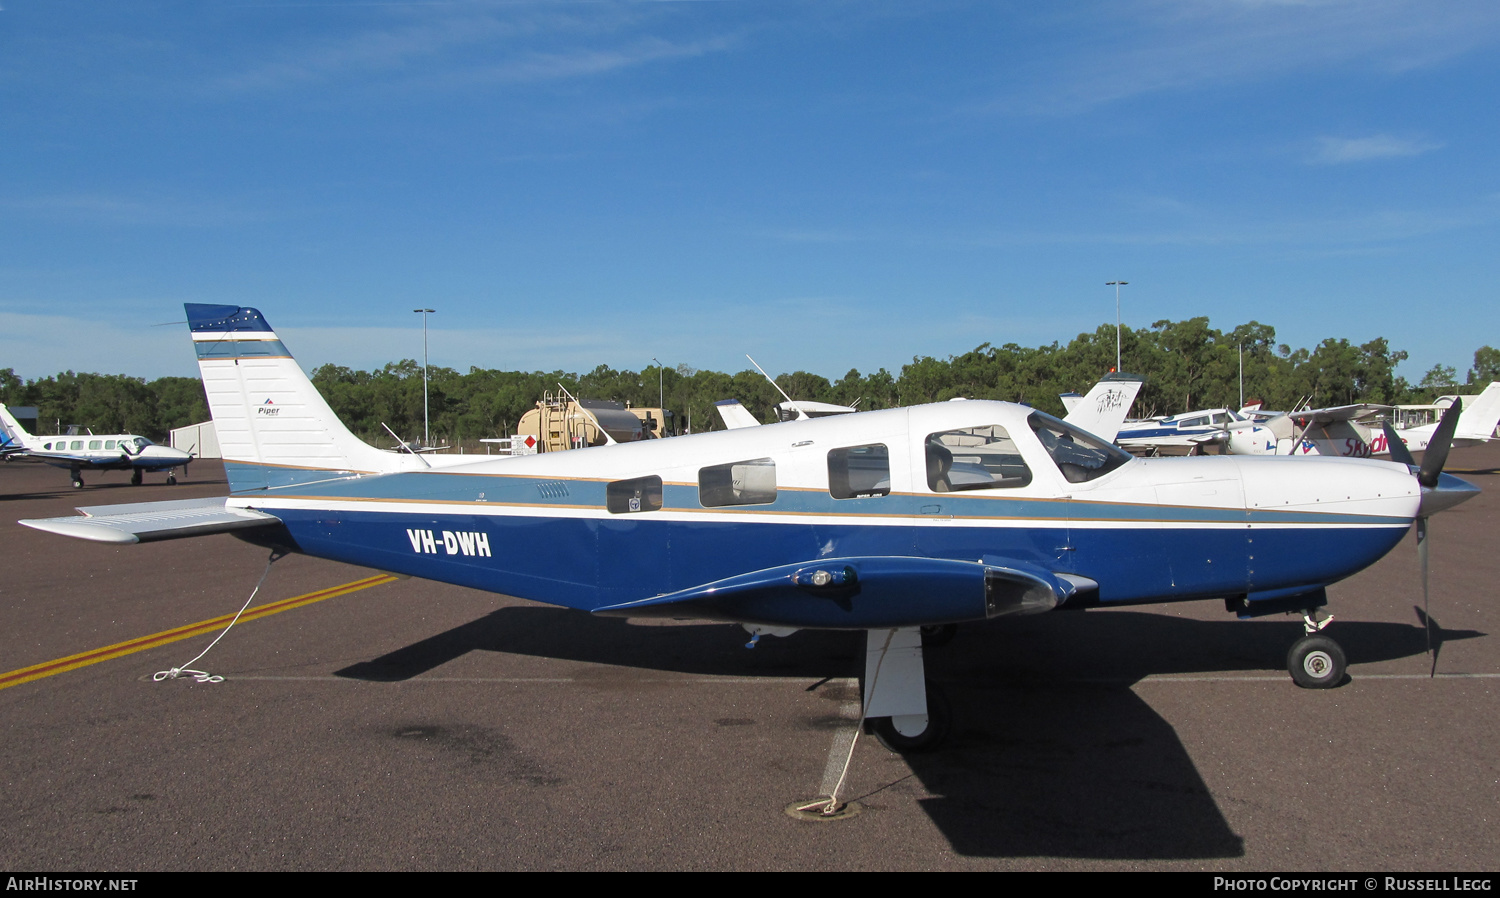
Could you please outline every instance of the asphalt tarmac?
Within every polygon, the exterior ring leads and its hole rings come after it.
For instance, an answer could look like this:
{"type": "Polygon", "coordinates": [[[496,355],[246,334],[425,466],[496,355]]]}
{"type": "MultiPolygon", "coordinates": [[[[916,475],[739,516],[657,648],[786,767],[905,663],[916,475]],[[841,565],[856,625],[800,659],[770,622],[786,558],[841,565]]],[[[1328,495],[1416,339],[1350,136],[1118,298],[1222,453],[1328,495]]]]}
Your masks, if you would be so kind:
{"type": "Polygon", "coordinates": [[[890,870],[1493,871],[1500,867],[1500,744],[1497,740],[1500,613],[1492,589],[1500,568],[1500,443],[1454,451],[1448,467],[1486,490],[1481,496],[1432,520],[1432,656],[1427,652],[1413,537],[1372,568],[1330,589],[1331,628],[1350,659],[1349,681],[1334,690],[1299,690],[1285,672],[1285,653],[1302,629],[1294,616],[1238,621],[1216,601],[1062,614],[965,627],[948,647],[927,652],[929,675],[943,686],[957,713],[954,739],[939,753],[903,758],[860,736],[842,792],[860,813],[835,821],[794,820],[784,809],[832,787],[856,725],[863,635],[807,631],[745,649],[746,633],[734,625],[608,619],[421,580],[384,580],[325,598],[323,590],[368,580],[376,572],[293,555],[272,564],[254,606],[312,598],[235,626],[203,659],[187,664],[217,632],[203,629],[175,641],[148,638],[236,612],[266,570],[267,552],[227,535],[115,548],[22,529],[15,519],[66,515],[76,506],[225,494],[221,466],[197,461],[178,486],[128,486],[128,474],[97,474],[73,491],[66,471],[22,462],[0,466],[0,740],[0,863],[12,871],[267,870],[890,870]],[[224,679],[155,681],[152,674],[184,665],[224,679]]]}

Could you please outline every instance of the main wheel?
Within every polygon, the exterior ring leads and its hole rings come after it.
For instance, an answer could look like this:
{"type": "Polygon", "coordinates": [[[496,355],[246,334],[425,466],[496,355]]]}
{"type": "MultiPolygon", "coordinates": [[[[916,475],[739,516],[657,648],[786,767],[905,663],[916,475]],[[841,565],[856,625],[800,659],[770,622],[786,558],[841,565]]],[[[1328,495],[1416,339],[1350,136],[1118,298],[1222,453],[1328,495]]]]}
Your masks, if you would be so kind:
{"type": "Polygon", "coordinates": [[[139,468],[135,468],[132,470],[131,481],[131,485],[141,485],[143,481],[143,469],[139,468]]]}
{"type": "Polygon", "coordinates": [[[927,727],[919,733],[913,734],[903,733],[897,729],[892,717],[872,718],[869,723],[875,736],[889,750],[899,754],[931,751],[945,741],[949,734],[952,722],[952,711],[945,695],[939,687],[928,680],[926,687],[927,711],[927,727]]]}
{"type": "Polygon", "coordinates": [[[1295,683],[1304,688],[1333,688],[1343,681],[1346,671],[1346,659],[1342,649],[1334,640],[1322,635],[1305,636],[1294,643],[1288,655],[1288,669],[1295,683]]]}

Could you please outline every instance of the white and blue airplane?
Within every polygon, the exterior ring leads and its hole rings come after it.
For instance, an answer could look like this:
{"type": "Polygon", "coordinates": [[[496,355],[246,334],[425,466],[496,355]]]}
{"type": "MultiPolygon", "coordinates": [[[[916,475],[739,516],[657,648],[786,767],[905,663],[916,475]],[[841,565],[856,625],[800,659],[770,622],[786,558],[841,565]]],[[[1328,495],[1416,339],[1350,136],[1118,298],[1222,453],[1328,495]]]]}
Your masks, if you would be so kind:
{"type": "Polygon", "coordinates": [[[1187,448],[1196,453],[1209,446],[1225,444],[1241,450],[1230,454],[1275,454],[1277,435],[1270,426],[1249,413],[1250,409],[1237,411],[1226,408],[1193,411],[1171,416],[1161,416],[1128,423],[1121,427],[1115,439],[1116,444],[1133,452],[1154,454],[1168,448],[1187,448]],[[1269,439],[1271,451],[1255,451],[1269,439]]]}
{"type": "Polygon", "coordinates": [[[613,616],[705,619],[739,623],[758,636],[818,627],[868,631],[863,714],[884,744],[899,751],[933,747],[949,729],[949,706],[925,679],[921,629],[1053,610],[1214,599],[1244,617],[1300,611],[1308,633],[1291,647],[1287,664],[1297,684],[1333,687],[1345,678],[1344,652],[1324,632],[1325,587],[1374,563],[1397,544],[1414,522],[1473,496],[1477,488],[1441,471],[1443,453],[1429,450],[1422,467],[1373,460],[1212,457],[1142,459],[1049,415],[1010,402],[956,401],[430,469],[362,444],[341,425],[257,310],[192,303],[186,309],[232,492],[226,498],[80,509],[83,516],[20,522],[32,528],[119,544],[229,530],[257,544],[613,616]]]}
{"type": "Polygon", "coordinates": [[[146,472],[166,471],[168,484],[176,483],[176,468],[186,466],[194,458],[189,452],[156,444],[144,437],[132,434],[71,434],[55,436],[35,436],[26,431],[5,405],[0,405],[0,449],[7,458],[27,458],[70,469],[74,488],[83,487],[83,470],[127,470],[131,472],[131,484],[140,485],[146,472]]]}

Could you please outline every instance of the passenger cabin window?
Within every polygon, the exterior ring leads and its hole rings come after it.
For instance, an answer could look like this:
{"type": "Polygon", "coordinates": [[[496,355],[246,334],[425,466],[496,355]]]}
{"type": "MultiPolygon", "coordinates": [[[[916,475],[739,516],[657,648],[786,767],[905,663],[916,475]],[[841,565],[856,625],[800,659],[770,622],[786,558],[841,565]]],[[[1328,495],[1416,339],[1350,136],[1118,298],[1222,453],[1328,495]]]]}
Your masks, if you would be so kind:
{"type": "Polygon", "coordinates": [[[699,474],[699,503],[705,507],[769,504],[775,501],[777,493],[775,463],[769,457],[701,468],[699,474]]]}
{"type": "Polygon", "coordinates": [[[89,443],[89,450],[98,450],[102,448],[102,441],[98,440],[90,440],[89,443]]]}
{"type": "Polygon", "coordinates": [[[1023,487],[1031,482],[1032,474],[1005,428],[997,424],[935,433],[928,436],[925,442],[927,479],[929,487],[936,492],[1023,487]]]}
{"type": "Polygon", "coordinates": [[[1029,424],[1067,481],[1074,483],[1086,482],[1099,478],[1132,460],[1133,456],[1116,446],[1043,413],[1033,412],[1028,419],[1029,424]]]}
{"type": "Polygon", "coordinates": [[[71,441],[71,450],[83,450],[83,441],[79,440],[71,441]]]}
{"type": "Polygon", "coordinates": [[[836,499],[862,498],[886,496],[890,491],[890,467],[888,447],[883,444],[871,444],[831,450],[828,454],[829,493],[836,499]]]}
{"type": "Polygon", "coordinates": [[[613,514],[625,514],[661,510],[663,503],[663,487],[661,478],[655,475],[610,483],[606,487],[606,509],[613,514]]]}
{"type": "Polygon", "coordinates": [[[105,441],[105,449],[111,450],[116,448],[116,441],[112,440],[105,441]]]}

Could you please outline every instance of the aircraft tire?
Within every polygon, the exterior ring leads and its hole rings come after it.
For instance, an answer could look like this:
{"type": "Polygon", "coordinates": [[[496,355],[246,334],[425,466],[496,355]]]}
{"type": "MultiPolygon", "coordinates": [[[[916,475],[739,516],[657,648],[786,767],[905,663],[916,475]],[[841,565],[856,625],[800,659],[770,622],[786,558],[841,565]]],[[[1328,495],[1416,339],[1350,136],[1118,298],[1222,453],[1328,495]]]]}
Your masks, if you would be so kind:
{"type": "Polygon", "coordinates": [[[956,635],[958,629],[956,624],[946,624],[942,625],[928,625],[920,627],[923,648],[934,648],[944,646],[952,642],[956,635]]]}
{"type": "Polygon", "coordinates": [[[166,478],[166,483],[169,485],[175,485],[177,481],[176,477],[175,472],[169,471],[166,478]]]}
{"type": "Polygon", "coordinates": [[[1312,689],[1332,688],[1341,684],[1345,678],[1347,664],[1342,648],[1334,640],[1322,635],[1305,636],[1294,643],[1288,655],[1288,669],[1295,683],[1300,687],[1312,689]]]}
{"type": "Polygon", "coordinates": [[[937,749],[947,738],[952,726],[952,715],[951,706],[942,690],[930,681],[926,683],[928,726],[920,734],[906,735],[896,729],[890,717],[874,718],[869,721],[871,729],[881,744],[894,753],[900,754],[928,752],[937,749]]]}
{"type": "Polygon", "coordinates": [[[75,489],[81,489],[84,485],[83,480],[79,477],[73,477],[72,484],[75,489]]]}

